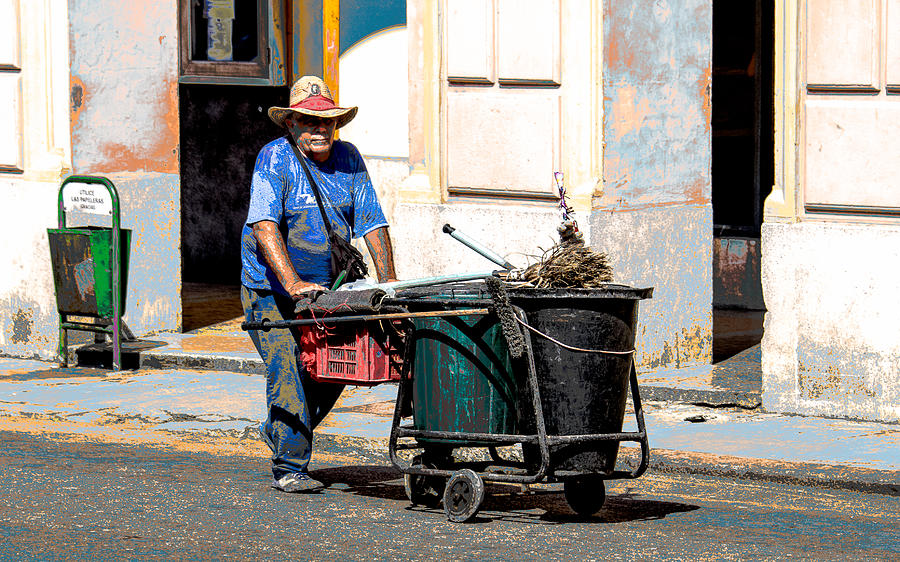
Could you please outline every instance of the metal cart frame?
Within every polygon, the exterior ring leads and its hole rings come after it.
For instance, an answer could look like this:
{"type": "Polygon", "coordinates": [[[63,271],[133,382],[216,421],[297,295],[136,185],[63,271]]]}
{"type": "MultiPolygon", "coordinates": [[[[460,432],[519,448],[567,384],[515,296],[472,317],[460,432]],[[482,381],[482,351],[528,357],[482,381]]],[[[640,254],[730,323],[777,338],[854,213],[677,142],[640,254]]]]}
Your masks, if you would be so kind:
{"type": "MultiPolygon", "coordinates": [[[[404,474],[408,498],[416,504],[418,493],[410,488],[426,484],[426,478],[449,478],[443,496],[444,510],[450,520],[460,522],[470,520],[477,513],[484,494],[483,481],[529,484],[541,482],[564,481],[567,502],[579,515],[590,515],[601,509],[605,493],[604,480],[639,478],[649,466],[649,445],[634,362],[632,354],[630,373],[630,389],[638,431],[574,435],[547,435],[530,333],[524,329],[527,381],[531,391],[530,401],[534,410],[536,434],[502,434],[423,430],[401,424],[403,408],[411,389],[411,367],[415,352],[413,345],[408,345],[393,418],[389,446],[389,454],[392,465],[404,474]],[[494,445],[536,444],[540,452],[540,465],[536,472],[529,473],[526,467],[521,474],[492,472],[489,465],[478,471],[468,468],[479,463],[458,463],[459,468],[417,466],[400,458],[397,451],[426,449],[426,445],[399,442],[401,438],[426,438],[437,442],[465,440],[491,443],[489,451],[495,467],[523,469],[525,464],[501,459],[494,445]],[[554,470],[551,466],[550,447],[554,445],[587,445],[609,441],[639,443],[641,450],[640,464],[632,471],[615,470],[599,473],[554,470]],[[592,502],[584,494],[598,496],[592,502]]],[[[467,306],[492,305],[490,300],[465,300],[467,306]]],[[[448,299],[429,301],[429,304],[444,305],[461,303],[448,299]]],[[[525,322],[525,312],[519,307],[513,306],[514,313],[521,321],[525,322]]],[[[452,445],[452,448],[483,447],[483,445],[452,445]]],[[[424,499],[425,504],[438,504],[424,499]]],[[[399,299],[391,299],[399,304],[399,299]]]]}

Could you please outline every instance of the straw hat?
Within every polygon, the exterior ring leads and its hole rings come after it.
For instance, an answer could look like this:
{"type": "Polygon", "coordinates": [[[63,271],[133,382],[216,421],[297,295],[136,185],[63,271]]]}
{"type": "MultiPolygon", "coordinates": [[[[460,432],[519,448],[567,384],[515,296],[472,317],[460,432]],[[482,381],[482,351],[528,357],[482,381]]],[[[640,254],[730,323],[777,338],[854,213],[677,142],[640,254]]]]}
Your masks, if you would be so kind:
{"type": "Polygon", "coordinates": [[[355,117],[358,107],[341,108],[335,105],[331,92],[322,79],[315,76],[304,76],[297,80],[291,88],[290,97],[290,107],[269,107],[268,116],[277,124],[282,126],[285,119],[292,113],[297,113],[306,115],[336,119],[336,129],[344,126],[355,117]]]}

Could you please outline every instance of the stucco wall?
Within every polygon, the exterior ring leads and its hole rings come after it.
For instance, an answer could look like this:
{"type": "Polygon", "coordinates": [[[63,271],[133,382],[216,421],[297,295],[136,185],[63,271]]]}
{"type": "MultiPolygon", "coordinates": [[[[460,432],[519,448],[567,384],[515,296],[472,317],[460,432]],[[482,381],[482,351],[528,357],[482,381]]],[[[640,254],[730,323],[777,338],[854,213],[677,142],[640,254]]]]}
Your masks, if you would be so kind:
{"type": "Polygon", "coordinates": [[[7,68],[7,76],[19,82],[21,94],[18,100],[8,97],[9,89],[0,94],[6,117],[13,117],[14,126],[3,130],[3,152],[8,149],[21,155],[22,172],[0,172],[0,230],[5,241],[0,247],[0,355],[50,359],[55,355],[57,343],[57,319],[46,229],[57,225],[56,202],[60,178],[67,173],[70,165],[68,103],[68,67],[67,6],[65,0],[49,0],[45,2],[12,2],[13,21],[4,21],[2,27],[3,37],[18,55],[2,61],[22,70],[14,72],[7,68]]]}
{"type": "Polygon", "coordinates": [[[712,256],[711,207],[704,205],[654,208],[624,213],[595,212],[591,219],[592,246],[609,254],[615,281],[638,287],[654,287],[653,298],[640,303],[635,357],[638,365],[644,368],[682,367],[711,361],[712,348],[712,256]]]}
{"type": "Polygon", "coordinates": [[[550,248],[558,239],[555,227],[560,223],[556,208],[543,206],[461,203],[450,205],[412,204],[400,203],[395,207],[391,233],[395,246],[399,250],[395,257],[399,278],[411,278],[458,273],[490,271],[500,268],[441,231],[444,224],[448,223],[503,256],[516,266],[529,265],[541,252],[540,248],[550,248]]]}
{"type": "Polygon", "coordinates": [[[136,334],[163,329],[179,329],[181,320],[180,207],[180,184],[178,174],[178,3],[174,0],[138,0],[124,3],[112,0],[71,0],[69,6],[72,146],[74,173],[105,175],[116,184],[122,200],[122,224],[134,231],[125,320],[136,334]]]}
{"type": "MultiPolygon", "coordinates": [[[[459,273],[488,271],[500,268],[441,231],[443,226],[448,223],[506,258],[516,266],[524,267],[536,260],[544,249],[550,249],[558,240],[556,228],[561,219],[558,209],[551,203],[493,202],[456,200],[446,204],[418,204],[401,201],[400,188],[409,175],[409,166],[405,160],[367,157],[366,164],[390,227],[398,276],[404,279],[459,273]]],[[[579,224],[590,239],[590,224],[579,224]]]]}
{"type": "Polygon", "coordinates": [[[592,244],[613,256],[618,278],[657,288],[652,302],[642,306],[638,362],[647,367],[682,367],[711,361],[712,341],[712,234],[710,138],[711,102],[710,98],[712,6],[710,0],[666,0],[655,2],[604,2],[603,26],[604,40],[603,71],[603,193],[594,200],[592,244]]]}
{"type": "Polygon", "coordinates": [[[898,296],[897,265],[900,261],[900,226],[801,222],[797,223],[765,223],[762,227],[762,282],[767,311],[762,345],[763,405],[769,411],[859,418],[883,421],[900,421],[900,314],[900,300],[898,296]]]}
{"type": "Polygon", "coordinates": [[[55,227],[57,223],[56,207],[58,183],[26,181],[16,178],[2,178],[0,182],[0,223],[7,234],[7,243],[0,245],[0,261],[3,271],[0,281],[0,355],[45,359],[54,357],[58,341],[57,316],[46,229],[55,227]]]}

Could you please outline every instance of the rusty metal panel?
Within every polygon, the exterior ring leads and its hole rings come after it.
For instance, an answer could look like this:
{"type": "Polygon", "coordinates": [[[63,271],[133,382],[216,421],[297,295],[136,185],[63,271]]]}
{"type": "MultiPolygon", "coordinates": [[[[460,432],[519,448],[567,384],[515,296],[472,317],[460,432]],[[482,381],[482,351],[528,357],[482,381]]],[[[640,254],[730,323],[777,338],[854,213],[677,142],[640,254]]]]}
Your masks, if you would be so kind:
{"type": "Polygon", "coordinates": [[[324,66],[323,48],[324,44],[323,33],[323,0],[291,0],[290,5],[291,29],[289,49],[291,53],[291,74],[288,82],[292,83],[304,75],[312,75],[323,76],[324,66]]]}
{"type": "Polygon", "coordinates": [[[760,310],[765,309],[760,280],[761,255],[759,239],[738,237],[723,237],[714,239],[713,254],[713,290],[715,306],[760,310]]]}

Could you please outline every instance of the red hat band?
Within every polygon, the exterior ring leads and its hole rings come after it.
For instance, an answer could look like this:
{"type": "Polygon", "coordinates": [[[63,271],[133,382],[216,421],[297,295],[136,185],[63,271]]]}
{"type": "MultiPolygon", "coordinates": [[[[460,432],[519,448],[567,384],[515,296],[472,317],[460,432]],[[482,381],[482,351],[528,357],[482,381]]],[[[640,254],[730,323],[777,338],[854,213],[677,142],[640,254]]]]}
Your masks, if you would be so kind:
{"type": "Polygon", "coordinates": [[[290,105],[292,109],[304,109],[318,111],[330,110],[339,108],[334,104],[333,100],[321,95],[314,96],[310,96],[298,103],[290,105]]]}

